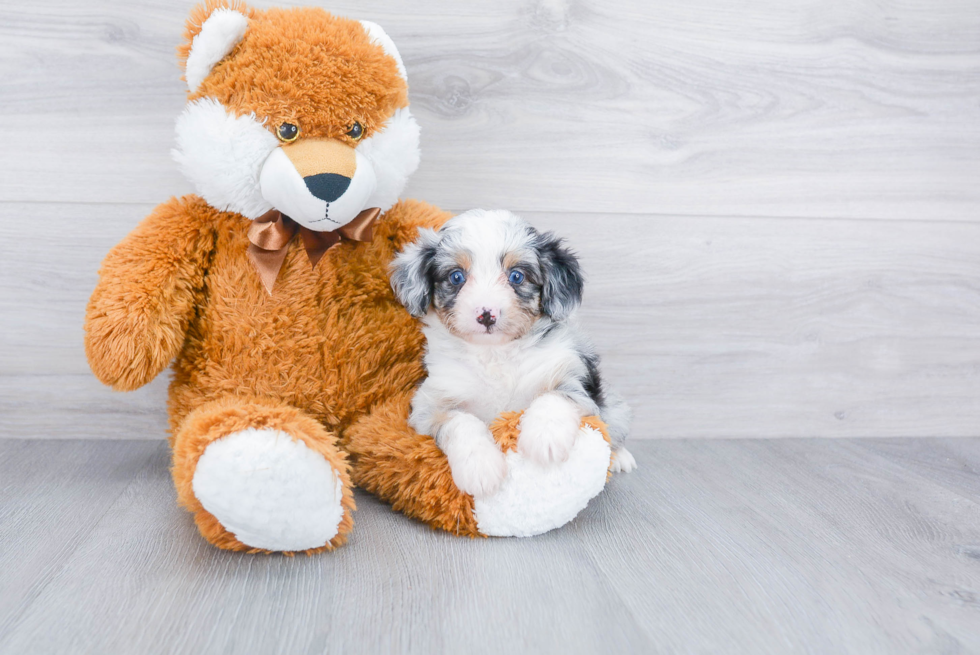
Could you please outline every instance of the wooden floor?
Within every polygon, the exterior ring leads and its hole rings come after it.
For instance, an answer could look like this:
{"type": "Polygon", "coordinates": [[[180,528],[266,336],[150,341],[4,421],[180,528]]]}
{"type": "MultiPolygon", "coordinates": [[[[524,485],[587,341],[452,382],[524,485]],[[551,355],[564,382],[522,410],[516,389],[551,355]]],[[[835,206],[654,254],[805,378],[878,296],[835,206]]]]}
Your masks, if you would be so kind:
{"type": "Polygon", "coordinates": [[[377,21],[393,36],[406,62],[413,110],[422,128],[422,164],[405,193],[447,208],[505,207],[563,235],[580,254],[589,280],[581,316],[604,358],[606,374],[635,407],[634,449],[641,469],[615,478],[579,519],[560,531],[530,540],[462,540],[430,531],[359,493],[356,531],[341,552],[312,558],[252,557],[219,552],[201,542],[187,514],[175,506],[165,443],[165,375],[133,394],[110,393],[93,378],[84,357],[82,319],[101,258],[158,203],[193,190],[170,158],[175,120],[186,100],[174,52],[193,0],[8,0],[0,24],[0,409],[0,654],[92,653],[553,652],[980,653],[980,163],[980,15],[976,1],[688,0],[309,0],[340,14],[377,21]]]}
{"type": "Polygon", "coordinates": [[[980,652],[980,439],[666,440],[635,444],[639,470],[616,478],[576,521],[562,529],[536,538],[468,540],[429,530],[360,493],[351,543],[334,553],[311,557],[251,556],[214,550],[198,537],[189,515],[175,506],[165,443],[156,441],[0,440],[0,654],[39,653],[500,653],[505,652],[582,653],[724,652],[729,653],[953,653],[980,652]]]}

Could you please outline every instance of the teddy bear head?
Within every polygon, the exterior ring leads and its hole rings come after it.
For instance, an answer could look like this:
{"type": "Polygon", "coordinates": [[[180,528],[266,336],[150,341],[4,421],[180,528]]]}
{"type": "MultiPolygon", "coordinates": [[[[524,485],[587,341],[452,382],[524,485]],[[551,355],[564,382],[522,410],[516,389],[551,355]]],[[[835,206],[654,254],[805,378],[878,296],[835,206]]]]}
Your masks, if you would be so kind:
{"type": "Polygon", "coordinates": [[[384,211],[393,205],[419,162],[419,128],[409,110],[405,69],[394,43],[377,24],[337,17],[317,8],[299,8],[258,10],[234,1],[211,1],[195,9],[188,20],[185,43],[178,49],[188,88],[188,104],[177,121],[174,159],[205,201],[216,208],[256,219],[276,209],[309,229],[330,232],[348,223],[363,211],[374,208],[384,211]]]}

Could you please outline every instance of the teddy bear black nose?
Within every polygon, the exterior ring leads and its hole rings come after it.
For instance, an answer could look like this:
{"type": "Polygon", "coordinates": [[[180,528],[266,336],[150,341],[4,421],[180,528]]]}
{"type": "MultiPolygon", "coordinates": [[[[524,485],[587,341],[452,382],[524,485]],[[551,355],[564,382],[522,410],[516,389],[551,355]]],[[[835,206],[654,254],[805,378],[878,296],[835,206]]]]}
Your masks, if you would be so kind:
{"type": "Polygon", "coordinates": [[[331,202],[338,199],[349,187],[351,182],[351,178],[341,175],[332,173],[323,173],[305,177],[303,178],[306,185],[310,192],[318,198],[327,202],[331,202]]]}

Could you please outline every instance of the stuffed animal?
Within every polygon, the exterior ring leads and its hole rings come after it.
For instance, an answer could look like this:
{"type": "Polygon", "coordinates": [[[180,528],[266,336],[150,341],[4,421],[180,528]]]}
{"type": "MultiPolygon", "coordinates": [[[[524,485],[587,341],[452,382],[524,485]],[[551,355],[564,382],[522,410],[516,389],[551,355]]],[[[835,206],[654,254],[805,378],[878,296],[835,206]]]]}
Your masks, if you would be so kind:
{"type": "Polygon", "coordinates": [[[336,17],[316,8],[256,10],[240,3],[218,1],[193,9],[180,52],[189,99],[176,125],[175,160],[199,193],[163,202],[107,255],[86,311],[86,354],[97,378],[119,391],[139,388],[172,364],[169,404],[172,473],[179,502],[191,512],[203,537],[220,548],[253,552],[318,552],[342,545],[353,526],[353,486],[357,484],[408,515],[458,535],[533,535],[568,522],[604,487],[611,456],[605,428],[596,418],[586,419],[567,463],[538,469],[516,451],[519,415],[500,416],[492,432],[507,456],[509,475],[495,495],[477,500],[455,488],[447,460],[431,438],[416,433],[406,425],[412,391],[424,377],[420,325],[393,297],[387,267],[397,251],[417,237],[419,227],[437,228],[450,216],[426,203],[396,200],[419,163],[419,129],[409,109],[405,68],[392,41],[377,24],[336,17]]]}

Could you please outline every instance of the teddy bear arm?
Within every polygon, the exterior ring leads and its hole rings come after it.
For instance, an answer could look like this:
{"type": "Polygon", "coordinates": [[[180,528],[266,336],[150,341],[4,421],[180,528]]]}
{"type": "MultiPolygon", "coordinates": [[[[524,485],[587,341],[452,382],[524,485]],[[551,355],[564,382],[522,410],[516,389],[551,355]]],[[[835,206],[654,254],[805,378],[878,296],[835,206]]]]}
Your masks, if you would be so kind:
{"type": "Polygon", "coordinates": [[[481,536],[473,512],[473,497],[459,490],[455,484],[447,458],[431,437],[419,434],[407,423],[413,393],[409,391],[388,398],[359,419],[346,430],[346,449],[352,460],[351,479],[356,486],[374,495],[397,511],[431,526],[457,535],[474,537],[481,536]]]}
{"type": "Polygon", "coordinates": [[[207,264],[214,246],[213,209],[208,208],[201,199],[192,196],[172,199],[160,205],[108,254],[99,270],[99,281],[88,303],[85,324],[85,342],[87,358],[93,371],[102,382],[118,390],[131,390],[146,384],[162,371],[180,350],[202,286],[207,264]]]}
{"type": "Polygon", "coordinates": [[[508,475],[500,489],[491,496],[477,499],[456,487],[448,459],[431,437],[417,433],[408,423],[413,392],[392,396],[347,429],[347,449],[352,461],[351,477],[354,484],[375,495],[398,511],[438,529],[462,536],[529,536],[557,528],[574,518],[605,485],[611,458],[609,439],[605,426],[596,416],[582,419],[581,432],[566,463],[542,468],[517,452],[523,412],[505,412],[490,427],[491,433],[507,459],[508,475]]]}
{"type": "MultiPolygon", "coordinates": [[[[437,229],[452,217],[452,214],[426,202],[412,199],[401,200],[385,213],[382,230],[392,242],[392,246],[395,251],[399,250],[407,244],[416,240],[419,235],[419,228],[437,229]]],[[[386,252],[382,255],[390,259],[391,254],[386,252]]]]}

